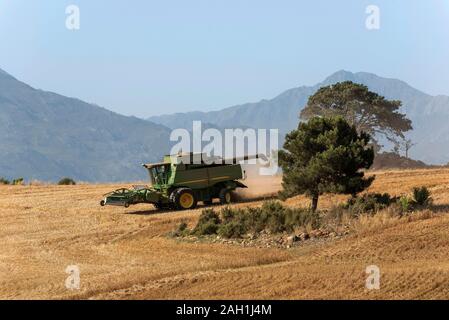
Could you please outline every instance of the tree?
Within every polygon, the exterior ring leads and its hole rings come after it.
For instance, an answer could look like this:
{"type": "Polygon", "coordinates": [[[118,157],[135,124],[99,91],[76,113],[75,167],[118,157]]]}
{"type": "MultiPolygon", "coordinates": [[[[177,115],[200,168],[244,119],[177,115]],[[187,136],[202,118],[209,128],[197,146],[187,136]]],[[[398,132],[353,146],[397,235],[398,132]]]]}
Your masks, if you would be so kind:
{"type": "Polygon", "coordinates": [[[408,131],[412,129],[411,121],[403,114],[399,112],[401,101],[395,100],[388,100],[374,92],[369,91],[365,85],[354,83],[350,81],[346,81],[319,89],[315,94],[310,97],[306,106],[302,111],[300,116],[304,121],[316,116],[342,116],[352,125],[354,125],[359,133],[363,131],[371,135],[373,141],[377,146],[377,141],[374,136],[377,135],[383,135],[389,140],[394,141],[398,138],[404,139],[404,132],[408,131]]]}
{"type": "Polygon", "coordinates": [[[287,134],[283,149],[279,153],[279,163],[283,170],[283,189],[279,195],[283,198],[304,194],[312,198],[312,211],[316,210],[318,203],[319,196],[325,192],[355,195],[370,186],[375,177],[365,178],[362,169],[367,169],[372,165],[374,157],[373,148],[369,146],[370,135],[364,132],[358,133],[355,127],[350,125],[346,120],[341,117],[322,118],[316,117],[306,122],[300,123],[298,129],[287,134]]]}
{"type": "Polygon", "coordinates": [[[393,141],[393,152],[396,154],[400,155],[400,151],[403,150],[404,152],[404,156],[407,158],[409,158],[409,153],[410,149],[416,145],[411,139],[406,139],[404,136],[404,138],[393,141]]]}
{"type": "Polygon", "coordinates": [[[393,144],[393,153],[399,156],[400,156],[400,149],[401,145],[400,145],[399,141],[394,141],[393,144]]]}
{"type": "Polygon", "coordinates": [[[409,158],[409,151],[412,147],[416,145],[416,143],[412,143],[414,142],[410,139],[404,139],[403,142],[403,146],[406,158],[409,158]]]}
{"type": "Polygon", "coordinates": [[[76,183],[73,179],[69,178],[65,177],[67,178],[62,178],[58,183],[58,185],[76,185],[76,183]]]}

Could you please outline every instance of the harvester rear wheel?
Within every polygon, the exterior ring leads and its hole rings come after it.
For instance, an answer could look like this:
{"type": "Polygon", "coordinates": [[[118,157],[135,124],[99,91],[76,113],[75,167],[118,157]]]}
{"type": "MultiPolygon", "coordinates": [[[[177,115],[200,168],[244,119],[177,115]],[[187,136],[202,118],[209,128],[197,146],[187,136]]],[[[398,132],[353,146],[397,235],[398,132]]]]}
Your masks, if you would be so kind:
{"type": "Polygon", "coordinates": [[[224,188],[220,191],[219,195],[220,203],[223,204],[230,204],[232,201],[232,195],[231,190],[224,188]]]}
{"type": "Polygon", "coordinates": [[[180,210],[194,209],[197,205],[197,200],[194,193],[191,189],[187,188],[181,188],[176,190],[175,189],[174,200],[173,198],[174,202],[176,208],[180,210]]]}

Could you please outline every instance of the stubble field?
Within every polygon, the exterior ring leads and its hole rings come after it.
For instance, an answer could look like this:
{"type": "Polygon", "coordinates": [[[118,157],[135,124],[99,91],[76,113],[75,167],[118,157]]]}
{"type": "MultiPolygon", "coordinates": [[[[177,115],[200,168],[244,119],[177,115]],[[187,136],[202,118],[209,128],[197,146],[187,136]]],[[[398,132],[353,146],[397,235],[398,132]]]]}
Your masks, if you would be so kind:
{"type": "MultiPolygon", "coordinates": [[[[375,172],[377,177],[369,192],[388,192],[395,195],[409,193],[412,187],[425,185],[430,188],[434,201],[432,212],[409,219],[384,220],[380,217],[364,222],[357,231],[342,239],[324,242],[311,242],[289,249],[247,247],[220,243],[180,241],[166,236],[184,220],[192,228],[201,212],[201,206],[196,210],[176,212],[158,212],[149,205],[138,205],[126,209],[119,207],[99,207],[99,201],[103,194],[124,185],[32,186],[0,186],[0,299],[238,299],[309,299],[322,298],[345,299],[449,299],[449,169],[430,169],[375,172]],[[365,285],[365,268],[369,265],[378,265],[381,271],[381,285],[379,290],[366,290],[365,285]],[[80,269],[80,290],[66,289],[65,281],[68,275],[65,271],[68,265],[77,265],[80,269]]],[[[280,177],[249,181],[250,189],[242,196],[247,200],[233,206],[256,206],[280,188],[280,177]]],[[[324,196],[319,206],[325,208],[345,199],[340,196],[324,196]]],[[[298,197],[287,201],[288,206],[308,206],[307,198],[298,197]]]]}

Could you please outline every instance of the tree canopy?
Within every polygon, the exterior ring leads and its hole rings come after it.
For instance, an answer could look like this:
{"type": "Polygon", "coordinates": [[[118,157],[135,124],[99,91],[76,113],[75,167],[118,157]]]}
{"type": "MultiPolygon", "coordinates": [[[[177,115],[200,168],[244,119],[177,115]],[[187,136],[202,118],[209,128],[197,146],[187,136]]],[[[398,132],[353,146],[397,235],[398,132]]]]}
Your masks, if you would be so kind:
{"type": "Polygon", "coordinates": [[[389,140],[394,142],[399,138],[404,138],[404,132],[412,129],[411,121],[403,114],[398,111],[401,106],[401,101],[395,100],[388,100],[374,92],[368,90],[368,86],[347,81],[320,88],[315,94],[310,97],[306,106],[302,111],[300,116],[302,120],[307,120],[316,116],[326,117],[333,116],[341,116],[347,120],[351,125],[354,125],[359,133],[363,131],[371,135],[374,142],[376,142],[375,135],[383,135],[389,140]]]}
{"type": "Polygon", "coordinates": [[[370,135],[364,132],[358,133],[355,127],[350,125],[343,117],[315,117],[306,122],[300,123],[298,129],[287,134],[283,149],[279,153],[279,163],[283,170],[283,189],[280,194],[283,198],[304,194],[312,198],[312,210],[316,210],[319,196],[325,192],[355,195],[370,186],[375,177],[364,178],[363,169],[367,169],[372,165],[374,157],[373,148],[369,146],[370,135]]]}

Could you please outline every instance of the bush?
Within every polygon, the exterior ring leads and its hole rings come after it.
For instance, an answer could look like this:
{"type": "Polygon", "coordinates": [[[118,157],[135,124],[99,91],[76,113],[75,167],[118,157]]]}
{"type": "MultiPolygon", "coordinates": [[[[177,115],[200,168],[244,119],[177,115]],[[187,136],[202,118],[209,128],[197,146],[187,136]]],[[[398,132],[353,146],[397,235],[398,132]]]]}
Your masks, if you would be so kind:
{"type": "Polygon", "coordinates": [[[188,226],[186,222],[181,222],[178,227],[175,231],[170,234],[173,236],[178,237],[185,236],[189,234],[190,234],[190,230],[187,228],[188,226]]]}
{"type": "Polygon", "coordinates": [[[247,230],[245,226],[239,221],[231,221],[227,223],[219,226],[218,230],[218,234],[223,237],[226,238],[240,238],[245,234],[247,233],[247,230]]]}
{"type": "Polygon", "coordinates": [[[239,238],[250,230],[252,221],[251,215],[249,215],[247,210],[234,209],[227,207],[223,209],[222,208],[221,213],[222,223],[218,230],[218,234],[223,237],[228,238],[239,238]]]}
{"type": "MultiPolygon", "coordinates": [[[[284,207],[279,201],[267,201],[259,208],[234,209],[229,207],[223,208],[219,215],[212,209],[204,209],[197,224],[192,233],[198,236],[217,234],[225,238],[239,238],[248,233],[257,233],[266,230],[272,233],[291,232],[298,227],[309,225],[313,228],[319,227],[320,223],[320,219],[319,214],[311,212],[309,209],[293,209],[284,207]]],[[[184,231],[178,229],[178,235],[184,231]]]]}
{"type": "Polygon", "coordinates": [[[414,210],[421,209],[431,204],[432,200],[430,196],[430,192],[427,187],[423,186],[424,187],[417,187],[413,188],[412,197],[406,196],[402,196],[398,201],[400,208],[403,213],[410,212],[414,210]]]}
{"type": "Polygon", "coordinates": [[[11,181],[8,180],[4,178],[0,178],[0,185],[23,185],[24,183],[24,179],[22,178],[18,178],[11,181]]]}
{"type": "Polygon", "coordinates": [[[316,212],[311,211],[310,209],[294,208],[293,209],[287,208],[285,214],[286,215],[285,222],[285,231],[292,232],[296,227],[307,226],[311,226],[313,230],[319,228],[321,225],[321,219],[320,215],[316,212]]]}
{"type": "Polygon", "coordinates": [[[285,209],[283,205],[278,201],[267,201],[262,205],[261,210],[263,214],[257,216],[263,220],[258,223],[261,225],[265,225],[265,228],[269,230],[272,233],[279,233],[285,231],[285,209]]]}
{"type": "Polygon", "coordinates": [[[403,196],[399,198],[398,202],[403,213],[408,212],[409,212],[413,210],[413,200],[411,199],[407,196],[403,196]]]}
{"type": "Polygon", "coordinates": [[[218,229],[219,225],[221,222],[219,215],[212,209],[207,209],[203,210],[199,218],[199,220],[196,226],[193,231],[193,234],[200,236],[201,235],[207,235],[216,234],[218,229]]]}
{"type": "Polygon", "coordinates": [[[211,235],[216,234],[219,227],[220,226],[212,221],[208,221],[208,222],[198,225],[197,225],[193,231],[193,235],[194,234],[198,236],[207,235],[211,235]]]}
{"type": "Polygon", "coordinates": [[[235,219],[237,211],[229,207],[225,207],[221,212],[221,216],[223,223],[227,223],[235,219]]]}
{"type": "Polygon", "coordinates": [[[12,182],[12,185],[23,185],[24,183],[24,179],[22,178],[16,178],[18,179],[14,179],[12,182]]]}
{"type": "Polygon", "coordinates": [[[69,178],[65,178],[61,179],[58,183],[58,185],[76,185],[76,183],[73,179],[69,178]]]}
{"type": "Polygon", "coordinates": [[[387,193],[382,194],[378,193],[373,194],[367,193],[362,196],[349,199],[345,207],[350,211],[351,215],[356,216],[361,214],[366,213],[374,214],[380,210],[390,206],[394,199],[387,193]]]}
{"type": "Polygon", "coordinates": [[[187,228],[187,224],[186,222],[182,222],[178,227],[178,231],[182,232],[186,230],[187,228]]]}
{"type": "Polygon", "coordinates": [[[430,194],[430,192],[427,187],[423,186],[424,187],[415,187],[413,190],[413,199],[416,204],[422,206],[428,205],[431,201],[430,194]]]}

